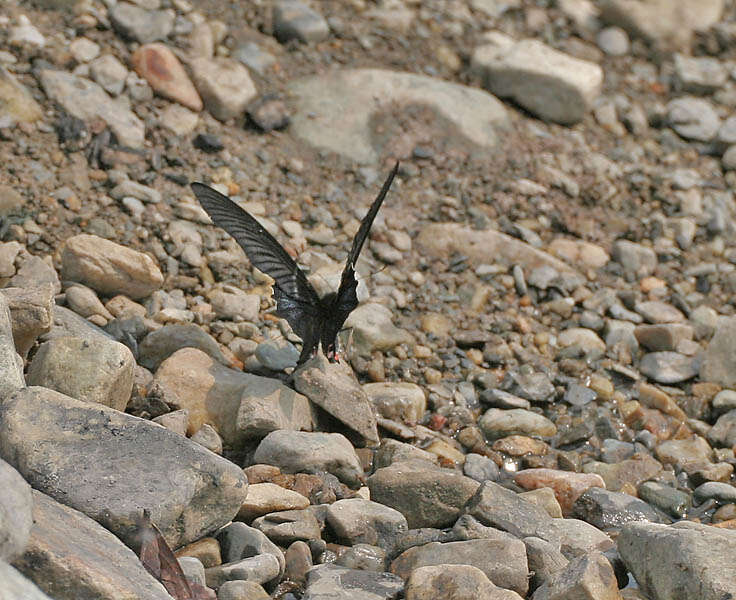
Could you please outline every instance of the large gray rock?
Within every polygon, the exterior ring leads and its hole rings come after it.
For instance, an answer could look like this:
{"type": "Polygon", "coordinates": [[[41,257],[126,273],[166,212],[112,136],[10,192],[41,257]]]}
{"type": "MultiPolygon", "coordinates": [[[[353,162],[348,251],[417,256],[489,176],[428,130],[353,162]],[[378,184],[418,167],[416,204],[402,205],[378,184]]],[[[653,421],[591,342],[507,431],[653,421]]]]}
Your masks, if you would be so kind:
{"type": "Polygon", "coordinates": [[[343,435],[336,433],[316,433],[281,430],[268,434],[260,443],[253,457],[253,462],[273,465],[288,473],[316,473],[326,470],[351,487],[358,487],[364,478],[362,467],[353,447],[343,435]]]}
{"type": "Polygon", "coordinates": [[[0,559],[0,598],[31,600],[54,600],[41,591],[35,584],[10,565],[0,559]]]}
{"type": "Polygon", "coordinates": [[[498,587],[492,583],[482,570],[470,565],[458,565],[442,564],[444,565],[419,567],[413,570],[406,584],[405,600],[431,600],[437,597],[437,592],[441,591],[443,600],[468,600],[473,599],[494,600],[519,600],[523,599],[515,592],[498,587]]]}
{"type": "Polygon", "coordinates": [[[405,516],[410,528],[433,527],[445,527],[454,523],[468,499],[478,490],[479,483],[454,471],[436,468],[425,461],[412,461],[410,462],[398,462],[376,471],[368,480],[372,500],[398,510],[405,516]]]}
{"type": "Polygon", "coordinates": [[[180,349],[186,347],[196,348],[207,354],[224,365],[229,366],[229,361],[225,356],[216,340],[199,326],[191,323],[184,324],[168,324],[156,330],[150,332],[141,342],[139,346],[138,363],[151,371],[155,371],[163,361],[180,349]]]}
{"type": "Polygon", "coordinates": [[[399,511],[378,503],[360,498],[349,498],[336,501],[328,506],[326,518],[326,522],[331,528],[339,542],[351,546],[358,544],[368,544],[390,550],[393,546],[398,536],[408,529],[406,518],[399,511]]]}
{"type": "Polygon", "coordinates": [[[706,349],[700,369],[700,380],[716,383],[726,388],[736,388],[736,316],[725,319],[721,319],[715,332],[706,349]]]}
{"type": "Polygon", "coordinates": [[[320,352],[294,373],[294,384],[297,390],[315,404],[346,426],[345,435],[357,445],[364,446],[376,446],[379,442],[375,413],[371,402],[357,380],[351,368],[344,363],[332,363],[320,352]]]}
{"type": "Polygon", "coordinates": [[[58,499],[96,520],[124,540],[131,540],[137,517],[144,508],[150,509],[153,519],[173,548],[195,540],[225,524],[237,513],[247,493],[247,482],[240,468],[184,437],[155,424],[100,405],[81,402],[45,388],[31,387],[12,394],[0,407],[0,455],[19,471],[33,487],[58,499]]]}
{"type": "Polygon", "coordinates": [[[257,94],[257,90],[245,66],[233,59],[225,58],[211,59],[202,57],[198,57],[189,62],[193,81],[204,103],[205,108],[216,118],[221,121],[240,116],[244,113],[246,106],[257,94]]]}
{"type": "Polygon", "coordinates": [[[502,43],[485,45],[476,48],[471,59],[471,68],[480,75],[484,87],[497,96],[510,98],[540,118],[570,126],[580,121],[589,111],[593,101],[600,93],[603,80],[603,71],[599,65],[567,55],[537,40],[529,39],[516,42],[510,39],[502,43]]]}
{"type": "Polygon", "coordinates": [[[0,513],[0,561],[4,560],[11,561],[24,552],[29,537],[32,524],[32,504],[31,487],[14,468],[4,461],[0,459],[0,513]]]}
{"type": "MultiPolygon", "coordinates": [[[[33,526],[28,546],[24,555],[15,561],[14,566],[32,580],[43,590],[57,600],[78,600],[82,598],[93,598],[97,600],[118,600],[122,598],[154,600],[171,600],[165,588],[148,573],[132,550],[124,545],[116,536],[82,513],[61,504],[40,492],[33,490],[33,526]]],[[[14,598],[34,598],[23,595],[14,598]]]]}
{"type": "Polygon", "coordinates": [[[444,543],[434,542],[408,549],[392,562],[390,571],[407,580],[415,568],[433,565],[456,564],[469,565],[479,568],[495,585],[518,592],[523,598],[528,590],[528,571],[526,551],[523,542],[510,536],[504,538],[490,539],[479,539],[444,543]]]}
{"type": "Polygon", "coordinates": [[[143,148],[145,128],[143,123],[122,101],[111,99],[101,86],[87,79],[62,71],[43,69],[39,75],[41,83],[46,94],[50,100],[58,102],[70,114],[80,119],[89,121],[98,118],[105,122],[115,135],[120,144],[136,149],[143,148]]]}
{"type": "Polygon", "coordinates": [[[532,600],[567,600],[571,599],[580,600],[621,600],[616,577],[608,559],[601,552],[591,552],[572,561],[560,572],[553,576],[534,593],[532,600]]]}
{"type": "Polygon", "coordinates": [[[422,75],[375,69],[354,69],[337,71],[293,81],[289,86],[290,91],[296,98],[296,110],[292,120],[291,130],[298,137],[318,148],[334,152],[358,163],[376,163],[381,153],[381,141],[386,139],[386,131],[376,136],[374,130],[382,111],[396,110],[409,105],[422,105],[437,117],[432,137],[434,145],[453,147],[468,153],[474,146],[476,151],[493,150],[502,140],[501,132],[509,127],[508,116],[502,104],[495,98],[486,92],[422,75]]]}
{"type": "Polygon", "coordinates": [[[618,551],[627,567],[633,574],[645,594],[653,600],[722,600],[732,595],[736,589],[736,570],[728,566],[736,564],[736,532],[691,522],[681,522],[670,526],[648,523],[629,523],[623,527],[618,538],[618,551]]]}
{"type": "Polygon", "coordinates": [[[0,293],[0,401],[16,390],[24,387],[25,383],[23,373],[23,365],[22,360],[16,352],[14,343],[10,312],[7,301],[2,293],[0,293]]]}
{"type": "Polygon", "coordinates": [[[28,385],[46,387],[80,400],[102,404],[123,412],[130,398],[134,377],[135,360],[128,347],[118,342],[101,338],[87,339],[76,337],[58,337],[41,344],[28,369],[27,379],[28,385]]]}
{"type": "Polygon", "coordinates": [[[409,332],[394,325],[392,321],[392,313],[386,306],[371,302],[366,302],[354,310],[345,322],[345,327],[352,329],[353,352],[361,356],[369,356],[375,351],[387,351],[402,343],[411,343],[413,338],[409,332]]]}

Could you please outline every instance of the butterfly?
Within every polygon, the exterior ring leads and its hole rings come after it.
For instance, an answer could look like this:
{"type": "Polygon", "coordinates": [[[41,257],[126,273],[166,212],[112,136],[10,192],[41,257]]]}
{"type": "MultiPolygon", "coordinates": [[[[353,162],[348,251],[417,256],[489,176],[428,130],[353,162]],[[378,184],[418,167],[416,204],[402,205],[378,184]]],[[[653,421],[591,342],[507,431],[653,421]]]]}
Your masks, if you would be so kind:
{"type": "Polygon", "coordinates": [[[273,296],[276,302],[276,315],[286,320],[297,335],[302,339],[303,347],[296,366],[303,364],[308,358],[316,353],[320,344],[323,352],[331,362],[338,361],[337,336],[350,313],[358,306],[357,289],[358,283],[355,276],[355,266],[373,222],[389,190],[399,167],[398,161],[385,181],[381,189],[361,223],[348,255],[337,292],[332,292],[320,298],[304,273],[283,247],[255,218],[224,195],[202,183],[192,183],[191,187],[196,197],[213,222],[232,236],[241,247],[253,265],[273,279],[273,296]]]}

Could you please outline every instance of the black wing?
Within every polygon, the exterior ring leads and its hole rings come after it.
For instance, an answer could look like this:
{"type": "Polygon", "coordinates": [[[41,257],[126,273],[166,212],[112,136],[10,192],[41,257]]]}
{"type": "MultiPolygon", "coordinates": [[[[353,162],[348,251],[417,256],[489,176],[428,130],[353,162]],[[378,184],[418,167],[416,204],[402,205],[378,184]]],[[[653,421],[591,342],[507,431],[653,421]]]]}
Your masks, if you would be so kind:
{"type": "Polygon", "coordinates": [[[287,320],[294,332],[302,338],[304,350],[302,354],[308,356],[319,341],[320,313],[319,297],[310,283],[291,257],[273,236],[251,215],[227,197],[208,186],[201,183],[192,183],[191,188],[200,203],[215,224],[230,234],[243,249],[253,265],[274,279],[274,296],[277,306],[276,315],[287,320]]]}
{"type": "Polygon", "coordinates": [[[348,316],[358,305],[357,290],[357,281],[355,277],[355,266],[361,251],[374,220],[391,186],[399,167],[399,162],[397,162],[385,181],[380,191],[363,220],[355,237],[342,274],[341,282],[333,303],[331,312],[322,332],[321,336],[323,351],[333,345],[336,337],[348,316]]]}

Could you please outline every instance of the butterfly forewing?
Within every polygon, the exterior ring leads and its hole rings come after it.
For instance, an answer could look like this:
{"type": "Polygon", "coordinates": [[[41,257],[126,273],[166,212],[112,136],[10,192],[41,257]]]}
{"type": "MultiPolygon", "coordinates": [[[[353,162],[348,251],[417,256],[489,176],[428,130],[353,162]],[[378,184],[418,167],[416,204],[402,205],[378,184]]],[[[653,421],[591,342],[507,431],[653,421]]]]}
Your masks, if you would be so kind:
{"type": "Polygon", "coordinates": [[[303,338],[302,332],[309,330],[305,321],[319,316],[319,299],[315,291],[293,259],[271,234],[252,216],[224,195],[201,183],[192,183],[192,190],[202,206],[215,224],[230,234],[243,249],[253,265],[273,278],[276,290],[277,314],[287,320],[295,332],[303,338]]]}

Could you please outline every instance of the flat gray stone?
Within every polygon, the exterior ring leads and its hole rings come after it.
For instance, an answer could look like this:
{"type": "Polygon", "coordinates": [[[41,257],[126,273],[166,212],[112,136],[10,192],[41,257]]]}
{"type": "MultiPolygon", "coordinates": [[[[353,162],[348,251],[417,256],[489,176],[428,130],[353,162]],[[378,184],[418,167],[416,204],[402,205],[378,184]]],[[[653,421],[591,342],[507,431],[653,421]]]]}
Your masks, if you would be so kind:
{"type": "Polygon", "coordinates": [[[674,55],[675,79],[675,84],[681,91],[701,95],[712,94],[726,83],[728,76],[728,72],[721,62],[717,59],[709,57],[692,57],[678,53],[674,55]]]}
{"type": "Polygon", "coordinates": [[[521,409],[514,409],[506,410],[491,408],[486,411],[478,421],[479,426],[490,439],[497,439],[512,435],[520,435],[546,437],[552,437],[557,433],[557,429],[553,422],[544,416],[529,410],[521,409]]]}
{"type": "Polygon", "coordinates": [[[407,520],[399,511],[376,502],[359,498],[349,498],[336,501],[328,506],[326,518],[326,524],[330,526],[338,541],[348,546],[352,546],[358,543],[381,547],[385,550],[389,550],[393,547],[397,537],[408,529],[407,520]]]}
{"type": "Polygon", "coordinates": [[[370,356],[373,351],[387,351],[403,343],[410,343],[414,340],[409,332],[394,326],[392,319],[392,313],[386,306],[370,302],[366,302],[355,309],[349,316],[345,323],[345,327],[352,329],[352,345],[350,350],[361,356],[370,356]]]}
{"type": "Polygon", "coordinates": [[[668,120],[672,128],[684,139],[707,142],[713,139],[717,134],[721,124],[720,119],[711,103],[704,99],[687,96],[672,99],[667,105],[668,120]]]}
{"type": "Polygon", "coordinates": [[[46,387],[81,401],[98,403],[124,412],[130,397],[133,385],[135,360],[128,347],[118,342],[101,338],[87,339],[76,337],[57,337],[42,344],[34,356],[28,369],[27,379],[28,385],[46,387]]]}
{"type": "Polygon", "coordinates": [[[377,137],[372,130],[381,111],[395,111],[399,107],[410,105],[424,105],[438,117],[432,136],[433,144],[453,146],[468,152],[473,146],[480,150],[493,150],[502,140],[502,132],[510,126],[505,108],[497,99],[483,91],[422,75],[375,69],[355,69],[336,71],[295,81],[289,84],[290,91],[296,98],[296,111],[292,119],[291,131],[298,137],[318,148],[334,152],[358,163],[377,163],[381,154],[381,138],[385,138],[385,132],[377,137]]]}
{"type": "Polygon", "coordinates": [[[669,384],[680,383],[691,379],[697,375],[700,367],[700,363],[698,359],[675,352],[664,351],[645,354],[642,358],[639,364],[639,369],[642,374],[659,383],[669,384]]]}
{"type": "Polygon", "coordinates": [[[425,461],[413,461],[409,462],[399,462],[378,470],[367,479],[373,500],[397,510],[405,516],[410,528],[433,527],[446,527],[454,523],[468,499],[472,497],[479,485],[476,481],[453,471],[434,467],[425,461]]]}
{"type": "Polygon", "coordinates": [[[222,58],[212,59],[199,57],[190,61],[189,65],[191,70],[192,80],[204,103],[205,108],[218,120],[223,121],[243,115],[247,105],[258,93],[246,67],[238,61],[228,58],[222,58]]]}
{"type": "Polygon", "coordinates": [[[345,363],[332,363],[319,351],[316,356],[307,361],[294,375],[294,387],[312,402],[347,427],[343,434],[359,446],[377,446],[379,441],[375,414],[372,404],[356,378],[352,369],[345,363]]]}
{"type": "Polygon", "coordinates": [[[101,86],[89,80],[66,72],[48,69],[40,71],[39,77],[44,90],[50,100],[58,102],[70,114],[80,119],[88,121],[98,118],[102,119],[110,128],[121,145],[136,149],[143,148],[145,129],[143,122],[121,101],[111,99],[101,86]]]}
{"type": "Polygon", "coordinates": [[[274,35],[280,42],[284,43],[295,39],[303,43],[318,42],[327,38],[329,34],[329,26],[322,15],[305,4],[296,0],[280,0],[274,4],[273,13],[273,19],[274,35]]]}
{"type": "Polygon", "coordinates": [[[510,98],[540,118],[561,124],[570,125],[577,123],[590,111],[593,100],[600,94],[603,80],[603,71],[599,65],[567,55],[537,40],[527,39],[516,42],[512,40],[507,43],[483,45],[476,48],[471,59],[471,69],[480,75],[483,86],[497,96],[510,98]]]}
{"type": "Polygon", "coordinates": [[[0,460],[0,512],[0,562],[4,560],[11,561],[23,553],[27,545],[32,525],[32,504],[31,487],[14,468],[4,461],[0,460]]]}
{"type": "MultiPolygon", "coordinates": [[[[148,573],[134,552],[109,531],[82,513],[61,504],[43,493],[33,490],[33,526],[28,546],[24,555],[14,562],[14,566],[32,580],[43,590],[57,600],[77,600],[81,598],[93,598],[101,600],[119,600],[123,598],[144,598],[152,600],[171,600],[165,588],[148,573]]],[[[34,596],[21,596],[25,599],[34,596]]]]}
{"type": "Polygon", "coordinates": [[[205,572],[207,586],[217,589],[227,581],[240,580],[246,580],[261,584],[264,584],[278,577],[280,572],[280,566],[276,557],[268,553],[246,558],[238,561],[207,568],[205,572]]]}
{"type": "Polygon", "coordinates": [[[190,324],[168,324],[149,333],[139,344],[138,363],[152,371],[156,370],[164,360],[182,348],[188,347],[198,349],[205,353],[225,366],[229,366],[230,362],[223,353],[217,341],[209,334],[204,331],[199,325],[190,324]]]}
{"type": "Polygon", "coordinates": [[[263,377],[251,376],[243,387],[240,404],[237,413],[235,425],[239,435],[247,439],[261,439],[270,433],[279,430],[312,431],[313,427],[313,409],[307,397],[282,384],[277,380],[263,377]]]}
{"type": "Polygon", "coordinates": [[[100,405],[81,402],[45,388],[29,387],[14,393],[0,407],[0,454],[26,478],[33,487],[47,493],[93,518],[124,540],[132,541],[137,519],[145,507],[151,510],[152,518],[173,548],[198,539],[228,522],[238,512],[247,492],[247,483],[241,469],[186,438],[155,424],[100,405]]]}
{"type": "Polygon", "coordinates": [[[714,334],[705,351],[699,374],[701,380],[716,383],[726,388],[736,388],[736,317],[730,317],[720,320],[714,334]]]}
{"type": "Polygon", "coordinates": [[[646,502],[630,495],[620,492],[614,492],[601,488],[593,487],[582,493],[575,502],[573,509],[574,516],[587,522],[602,530],[617,528],[628,522],[635,521],[646,521],[658,523],[669,522],[666,517],[646,502]]]}
{"type": "Polygon", "coordinates": [[[414,569],[421,567],[451,564],[461,564],[474,566],[481,570],[491,582],[498,586],[515,591],[524,597],[528,590],[528,568],[526,550],[523,542],[510,536],[497,539],[478,539],[444,543],[434,542],[408,549],[392,562],[391,571],[406,580],[414,569]]]}
{"type": "Polygon", "coordinates": [[[404,582],[398,577],[389,573],[381,572],[380,573],[347,568],[328,564],[316,566],[309,570],[306,590],[301,600],[392,600],[398,597],[404,587],[404,582]]]}
{"type": "Polygon", "coordinates": [[[110,9],[109,17],[114,28],[123,36],[144,44],[160,40],[165,40],[174,27],[175,13],[170,10],[149,10],[127,2],[119,2],[110,9]]]}
{"type": "Polygon", "coordinates": [[[714,446],[723,447],[730,447],[736,444],[736,408],[726,413],[721,415],[708,433],[708,439],[714,446]]]}
{"type": "Polygon", "coordinates": [[[670,526],[650,523],[629,523],[623,527],[618,538],[618,551],[628,569],[632,572],[643,592],[650,598],[680,600],[722,600],[729,597],[736,589],[736,570],[725,567],[736,563],[736,532],[691,522],[681,522],[670,526]]]}
{"type": "Polygon", "coordinates": [[[286,473],[316,473],[326,470],[351,487],[358,487],[363,479],[363,469],[352,445],[343,435],[336,433],[315,433],[280,430],[269,433],[258,446],[253,457],[254,462],[276,466],[286,473]]]}
{"type": "Polygon", "coordinates": [[[595,551],[579,557],[572,561],[561,571],[552,577],[533,593],[532,600],[568,600],[573,598],[577,600],[621,600],[616,577],[613,569],[609,561],[602,553],[595,551]]]}
{"type": "Polygon", "coordinates": [[[284,554],[263,532],[240,521],[236,521],[225,526],[217,532],[216,538],[219,543],[223,563],[231,563],[262,554],[272,554],[277,560],[280,566],[279,574],[283,575],[286,565],[284,554]]]}

